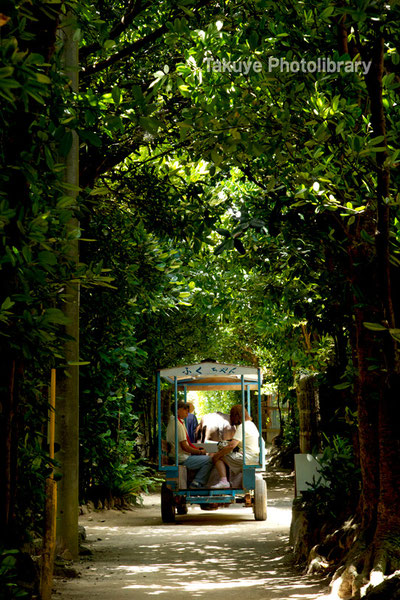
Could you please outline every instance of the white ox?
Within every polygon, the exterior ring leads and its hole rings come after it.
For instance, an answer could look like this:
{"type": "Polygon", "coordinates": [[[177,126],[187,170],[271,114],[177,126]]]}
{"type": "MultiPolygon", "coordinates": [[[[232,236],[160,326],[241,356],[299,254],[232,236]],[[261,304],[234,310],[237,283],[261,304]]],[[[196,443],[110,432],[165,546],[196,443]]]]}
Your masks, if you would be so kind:
{"type": "Polygon", "coordinates": [[[208,440],[215,441],[231,440],[237,427],[231,425],[229,415],[221,412],[215,412],[213,413],[209,413],[203,416],[196,430],[196,441],[203,443],[208,440]]]}

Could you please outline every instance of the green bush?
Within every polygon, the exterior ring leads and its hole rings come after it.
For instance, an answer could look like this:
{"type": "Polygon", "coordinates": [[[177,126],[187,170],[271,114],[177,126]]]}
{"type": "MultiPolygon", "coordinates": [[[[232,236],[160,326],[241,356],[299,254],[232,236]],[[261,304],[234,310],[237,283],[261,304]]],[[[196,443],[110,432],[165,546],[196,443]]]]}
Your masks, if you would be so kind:
{"type": "Polygon", "coordinates": [[[3,600],[13,600],[17,598],[25,598],[28,594],[26,591],[20,588],[17,582],[17,573],[16,566],[17,560],[15,556],[19,554],[19,550],[15,549],[8,549],[0,548],[0,597],[3,600]]]}
{"type": "Polygon", "coordinates": [[[157,485],[163,481],[163,479],[154,474],[142,461],[138,460],[132,460],[127,464],[123,465],[115,472],[113,480],[109,482],[112,495],[117,498],[123,499],[127,504],[141,504],[141,498],[143,494],[148,494],[157,485]]]}
{"type": "Polygon", "coordinates": [[[341,520],[350,516],[356,507],[360,492],[360,469],[356,463],[352,444],[348,439],[335,435],[331,440],[326,439],[327,444],[324,448],[321,456],[316,459],[320,466],[319,471],[320,475],[318,479],[310,483],[311,488],[303,493],[306,509],[310,515],[322,520],[341,520]]]}

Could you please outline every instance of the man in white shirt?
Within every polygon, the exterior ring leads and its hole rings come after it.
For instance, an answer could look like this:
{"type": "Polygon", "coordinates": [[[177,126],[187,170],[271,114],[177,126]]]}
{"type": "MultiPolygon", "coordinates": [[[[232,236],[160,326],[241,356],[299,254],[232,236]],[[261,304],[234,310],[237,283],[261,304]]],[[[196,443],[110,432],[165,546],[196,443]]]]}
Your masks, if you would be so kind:
{"type": "MultiPolygon", "coordinates": [[[[196,474],[190,486],[193,489],[204,488],[213,465],[212,457],[208,456],[203,448],[197,448],[190,442],[184,421],[189,413],[189,404],[184,402],[178,402],[177,413],[178,453],[178,463],[183,465],[190,469],[195,470],[196,474]]],[[[175,416],[172,414],[168,423],[166,436],[171,448],[169,456],[175,460],[175,416]]],[[[175,404],[172,404],[172,411],[174,414],[175,404]]]]}

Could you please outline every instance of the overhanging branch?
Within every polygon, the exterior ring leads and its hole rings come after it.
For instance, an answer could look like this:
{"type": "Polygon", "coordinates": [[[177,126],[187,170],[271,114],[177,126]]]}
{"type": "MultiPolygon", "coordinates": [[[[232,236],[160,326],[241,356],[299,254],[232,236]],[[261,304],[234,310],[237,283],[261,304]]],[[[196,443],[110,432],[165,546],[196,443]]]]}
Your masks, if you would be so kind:
{"type": "MultiPolygon", "coordinates": [[[[114,25],[109,34],[109,39],[113,40],[119,37],[133,22],[135,18],[149,6],[150,2],[143,3],[142,0],[131,0],[129,3],[128,8],[126,12],[119,22],[114,25]]],[[[81,55],[81,59],[86,59],[90,55],[99,50],[101,46],[99,42],[94,43],[82,48],[80,53],[81,55]]]]}
{"type": "Polygon", "coordinates": [[[115,54],[101,61],[82,69],[81,77],[84,79],[113,65],[146,46],[150,43],[155,41],[163,35],[167,30],[166,24],[143,38],[130,44],[115,54]]]}
{"type": "MultiPolygon", "coordinates": [[[[167,23],[177,18],[188,16],[184,11],[177,11],[167,17],[167,21],[163,25],[144,37],[128,45],[116,53],[103,60],[82,69],[81,78],[85,79],[90,76],[96,73],[104,70],[110,66],[124,59],[130,55],[140,50],[158,39],[167,32],[167,23]]],[[[129,25],[144,7],[140,7],[135,3],[132,9],[132,14],[128,17],[128,13],[126,19],[131,20],[129,25]]],[[[202,8],[208,5],[212,4],[212,0],[202,0],[196,4],[196,14],[202,8]]],[[[119,28],[122,28],[121,32],[127,28],[121,23],[114,27],[118,34],[119,28]]],[[[85,57],[90,53],[83,48],[80,56],[85,57]]],[[[138,4],[141,5],[140,0],[138,0],[138,4]]],[[[94,48],[95,44],[90,47],[94,48]]]]}

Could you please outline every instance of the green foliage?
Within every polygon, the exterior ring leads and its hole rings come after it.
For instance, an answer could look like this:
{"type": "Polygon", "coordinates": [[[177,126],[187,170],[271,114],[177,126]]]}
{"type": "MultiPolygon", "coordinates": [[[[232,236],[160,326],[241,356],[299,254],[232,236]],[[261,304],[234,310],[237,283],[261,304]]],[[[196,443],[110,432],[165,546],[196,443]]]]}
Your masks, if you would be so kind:
{"type": "Polygon", "coordinates": [[[164,480],[156,475],[148,467],[143,465],[140,459],[134,459],[130,458],[129,462],[117,469],[112,478],[109,482],[105,481],[110,487],[112,495],[117,498],[122,498],[126,503],[137,504],[142,502],[141,498],[143,494],[148,494],[164,480]]]}
{"type": "Polygon", "coordinates": [[[0,548],[0,595],[3,600],[13,600],[17,598],[24,598],[28,596],[28,592],[20,588],[16,580],[17,579],[16,568],[17,555],[19,554],[19,550],[15,549],[8,549],[0,548]]]}
{"type": "MultiPolygon", "coordinates": [[[[126,204],[114,202],[104,198],[97,205],[88,224],[88,234],[94,241],[89,243],[85,253],[89,264],[103,263],[110,271],[116,284],[112,290],[95,291],[90,289],[82,293],[82,316],[81,321],[82,335],[81,356],[90,364],[82,370],[81,415],[81,494],[92,484],[120,484],[133,463],[140,473],[139,465],[133,460],[136,454],[135,447],[138,437],[144,433],[144,425],[140,416],[147,410],[141,403],[141,391],[145,389],[149,374],[146,370],[148,355],[145,322],[147,313],[152,319],[160,312],[167,312],[179,305],[186,287],[179,277],[180,260],[178,252],[146,231],[134,212],[126,204]]],[[[133,486],[132,472],[128,478],[133,486]]]]}
{"type": "Polygon", "coordinates": [[[19,516],[18,522],[15,531],[16,539],[24,539],[29,538],[34,535],[40,535],[42,530],[45,502],[45,495],[44,491],[46,479],[53,471],[53,467],[57,465],[57,461],[50,461],[48,454],[46,439],[26,423],[25,428],[25,432],[24,443],[20,449],[19,456],[19,470],[24,473],[24,485],[19,487],[16,503],[16,509],[19,516]]]}
{"type": "Polygon", "coordinates": [[[297,403],[294,397],[293,398],[294,394],[291,394],[288,399],[291,406],[289,411],[288,418],[284,421],[283,428],[283,434],[282,445],[284,449],[289,450],[293,453],[293,455],[299,451],[299,423],[298,416],[297,403]]]}
{"type": "Polygon", "coordinates": [[[205,414],[219,411],[228,414],[232,406],[241,402],[241,392],[232,391],[218,392],[209,391],[207,392],[197,392],[196,413],[200,419],[205,414]]]}
{"type": "Polygon", "coordinates": [[[2,478],[8,468],[12,478],[24,483],[7,489],[2,479],[2,494],[11,493],[11,511],[19,516],[11,524],[13,541],[16,545],[35,532],[41,532],[44,503],[44,483],[50,468],[44,435],[47,419],[47,391],[51,368],[64,364],[63,348],[66,338],[63,328],[66,320],[62,310],[65,299],[65,285],[78,276],[68,254],[69,239],[79,234],[69,231],[68,224],[76,207],[63,180],[63,166],[60,161],[60,146],[59,129],[64,127],[64,108],[71,100],[65,77],[59,69],[58,57],[54,55],[50,66],[46,61],[49,44],[54,43],[58,15],[52,8],[48,17],[43,14],[41,2],[15,4],[11,11],[9,24],[2,27],[0,50],[1,73],[0,92],[2,99],[0,110],[1,131],[0,136],[0,269],[2,280],[0,304],[0,352],[3,358],[0,383],[2,397],[1,434],[2,444],[9,442],[13,449],[8,465],[2,464],[2,478]],[[48,38],[37,39],[33,29],[37,17],[47,22],[48,38]],[[35,39],[34,50],[29,48],[29,41],[35,39]]]}
{"type": "Polygon", "coordinates": [[[310,490],[303,492],[306,509],[313,518],[318,518],[320,522],[333,520],[338,521],[346,519],[355,511],[359,497],[361,481],[359,467],[356,463],[352,443],[348,439],[335,436],[330,440],[326,437],[326,443],[321,456],[316,459],[319,464],[319,471],[320,475],[316,481],[310,482],[310,490]]]}

